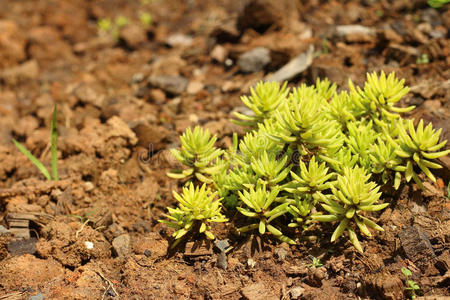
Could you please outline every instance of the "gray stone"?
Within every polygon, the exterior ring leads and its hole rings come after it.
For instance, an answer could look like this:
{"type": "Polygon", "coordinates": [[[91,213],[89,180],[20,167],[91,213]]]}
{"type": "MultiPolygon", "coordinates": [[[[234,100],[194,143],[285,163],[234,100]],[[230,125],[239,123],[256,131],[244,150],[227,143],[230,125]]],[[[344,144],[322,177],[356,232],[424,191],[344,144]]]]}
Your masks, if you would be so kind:
{"type": "Polygon", "coordinates": [[[227,257],[224,251],[223,251],[219,253],[217,259],[217,267],[221,268],[225,270],[227,269],[227,257]]]}
{"type": "Polygon", "coordinates": [[[118,256],[119,257],[126,257],[130,252],[130,236],[127,234],[122,234],[114,239],[112,242],[112,247],[113,245],[114,250],[118,256]]]}
{"type": "Polygon", "coordinates": [[[222,252],[227,250],[226,249],[230,246],[230,245],[228,241],[229,240],[217,240],[214,244],[217,249],[222,252]]]}
{"type": "Polygon", "coordinates": [[[270,54],[270,50],[266,48],[262,47],[258,47],[244,53],[239,57],[238,61],[238,65],[241,71],[246,73],[250,73],[257,72],[263,70],[266,65],[270,63],[271,59],[270,54]]]}
{"type": "Polygon", "coordinates": [[[45,295],[39,292],[35,295],[30,297],[29,300],[43,300],[45,299],[45,295]]]}
{"type": "Polygon", "coordinates": [[[0,234],[5,234],[9,233],[9,230],[2,225],[0,225],[0,234]]]}
{"type": "Polygon", "coordinates": [[[285,260],[286,256],[287,256],[288,252],[287,250],[281,247],[279,247],[274,250],[274,254],[279,261],[281,261],[285,260]]]}
{"type": "Polygon", "coordinates": [[[34,238],[24,239],[14,240],[9,243],[7,247],[9,253],[14,256],[18,256],[26,254],[34,254],[36,251],[36,245],[37,239],[33,237],[34,238]]]}
{"type": "Polygon", "coordinates": [[[311,45],[306,52],[302,53],[298,55],[277,71],[270,76],[266,78],[266,81],[273,81],[282,82],[291,79],[297,75],[304,71],[311,65],[313,61],[313,57],[314,47],[311,45]]]}
{"type": "Polygon", "coordinates": [[[165,75],[161,75],[157,76],[153,76],[148,79],[149,82],[151,86],[159,88],[163,90],[168,93],[175,95],[178,95],[185,91],[186,88],[189,82],[190,81],[186,78],[181,76],[165,75]]]}

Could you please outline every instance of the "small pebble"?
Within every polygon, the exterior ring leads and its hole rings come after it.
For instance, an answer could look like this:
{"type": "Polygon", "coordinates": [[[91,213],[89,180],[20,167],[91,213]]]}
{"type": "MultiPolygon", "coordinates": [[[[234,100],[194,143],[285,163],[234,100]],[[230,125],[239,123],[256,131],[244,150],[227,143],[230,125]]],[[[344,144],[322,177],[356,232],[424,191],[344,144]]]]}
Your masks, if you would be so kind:
{"type": "Polygon", "coordinates": [[[215,247],[221,251],[221,252],[226,250],[230,245],[228,241],[229,240],[219,240],[215,242],[215,247]]]}
{"type": "Polygon", "coordinates": [[[146,257],[150,257],[151,255],[151,251],[149,249],[145,249],[144,254],[146,257]]]}
{"type": "Polygon", "coordinates": [[[89,250],[93,249],[94,245],[93,242],[87,241],[85,243],[86,248],[89,250]]]}
{"type": "Polygon", "coordinates": [[[45,298],[45,296],[41,293],[39,292],[35,295],[30,297],[29,300],[44,300],[45,298]]]}
{"type": "Polygon", "coordinates": [[[256,263],[256,261],[251,258],[249,258],[247,262],[247,265],[251,268],[255,267],[256,263]]]}

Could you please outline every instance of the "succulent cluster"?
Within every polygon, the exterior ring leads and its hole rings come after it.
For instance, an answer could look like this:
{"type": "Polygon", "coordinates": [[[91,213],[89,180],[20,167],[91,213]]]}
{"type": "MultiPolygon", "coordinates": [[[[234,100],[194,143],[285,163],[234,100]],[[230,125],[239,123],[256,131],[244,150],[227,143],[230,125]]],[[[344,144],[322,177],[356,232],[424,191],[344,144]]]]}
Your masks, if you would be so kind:
{"type": "Polygon", "coordinates": [[[345,234],[360,253],[363,249],[358,237],[360,234],[370,237],[373,230],[383,231],[382,227],[373,221],[372,213],[383,209],[389,205],[381,200],[380,185],[391,185],[397,190],[402,182],[414,179],[420,188],[424,188],[418,172],[422,171],[430,180],[436,181],[431,169],[441,168],[436,159],[448,154],[450,150],[442,150],[447,141],[438,141],[441,130],[435,131],[429,123],[425,128],[422,119],[415,128],[412,120],[404,120],[399,114],[410,111],[415,107],[400,107],[395,105],[410,91],[393,73],[387,76],[383,72],[368,74],[364,88],[356,87],[350,80],[349,91],[337,92],[335,85],[326,80],[319,80],[312,86],[305,85],[292,89],[274,82],[260,83],[251,91],[251,95],[242,97],[242,101],[253,113],[249,116],[237,112],[234,122],[245,127],[248,131],[240,139],[234,134],[232,147],[224,150],[213,147],[217,137],[198,127],[186,131],[181,137],[181,150],[172,150],[173,155],[187,168],[177,173],[169,173],[170,177],[184,179],[190,186],[185,188],[183,196],[175,194],[181,206],[176,210],[169,208],[169,221],[162,221],[177,229],[173,236],[177,240],[193,229],[193,220],[200,222],[200,231],[212,238],[209,228],[211,222],[226,221],[220,212],[221,205],[240,214],[245,226],[236,229],[241,233],[255,231],[262,235],[268,235],[291,244],[297,243],[294,230],[302,233],[316,223],[331,222],[337,225],[331,236],[332,243],[345,234]],[[193,183],[203,184],[201,189],[194,189],[193,183]],[[204,192],[207,184],[213,192],[204,192]]]}

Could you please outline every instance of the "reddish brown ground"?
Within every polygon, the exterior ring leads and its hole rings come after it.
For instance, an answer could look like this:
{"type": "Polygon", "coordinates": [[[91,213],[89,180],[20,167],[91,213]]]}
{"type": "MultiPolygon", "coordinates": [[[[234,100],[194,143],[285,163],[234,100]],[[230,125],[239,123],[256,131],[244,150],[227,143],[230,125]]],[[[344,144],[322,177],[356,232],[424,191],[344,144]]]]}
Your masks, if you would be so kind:
{"type": "MultiPolygon", "coordinates": [[[[433,122],[435,127],[443,127],[443,137],[449,138],[448,122],[450,101],[450,6],[436,10],[427,6],[426,1],[318,1],[262,1],[246,6],[250,1],[206,1],[44,0],[0,1],[0,212],[0,224],[16,233],[30,234],[30,239],[22,240],[10,233],[0,234],[0,299],[29,299],[34,295],[52,299],[353,299],[403,299],[405,282],[400,267],[409,267],[424,296],[450,297],[450,204],[446,190],[449,179],[449,157],[441,159],[444,169],[436,173],[439,178],[436,184],[426,183],[429,191],[420,193],[414,185],[403,186],[398,193],[386,193],[384,198],[392,204],[377,219],[386,231],[363,241],[364,255],[358,254],[344,239],[335,245],[328,242],[332,227],[323,226],[317,241],[289,247],[270,240],[236,237],[228,226],[217,228],[218,239],[228,239],[233,248],[226,256],[227,269],[218,267],[219,254],[209,249],[185,250],[166,256],[170,231],[157,221],[168,206],[175,205],[171,193],[179,184],[164,175],[176,164],[167,150],[179,144],[178,137],[187,127],[199,123],[219,135],[219,145],[228,146],[232,132],[241,130],[228,122],[233,110],[242,108],[239,98],[255,83],[313,45],[316,51],[312,65],[291,80],[292,85],[313,82],[317,76],[326,77],[344,87],[349,78],[359,84],[364,82],[366,72],[376,70],[395,71],[413,89],[404,102],[419,106],[410,116],[433,122]],[[58,103],[60,182],[47,182],[35,167],[11,143],[15,137],[48,165],[49,157],[48,145],[50,117],[54,104],[58,103]],[[270,62],[262,71],[246,74],[240,72],[236,63],[241,54],[258,46],[270,49],[270,62]],[[99,33],[96,22],[100,18],[114,18],[120,15],[127,16],[130,24],[121,30],[118,43],[109,35],[99,33]],[[189,81],[187,88],[176,91],[155,85],[154,78],[163,75],[178,75],[189,81]],[[336,25],[361,24],[371,29],[371,33],[337,35],[336,25]],[[138,15],[150,11],[154,21],[148,28],[140,25],[138,15]],[[26,213],[31,222],[20,231],[16,213],[26,213]],[[321,259],[323,267],[310,267],[313,256],[321,259]],[[418,64],[417,57],[427,54],[430,63],[418,64]],[[183,38],[176,44],[173,34],[183,38]]],[[[183,78],[176,86],[182,87],[183,78]]]]}

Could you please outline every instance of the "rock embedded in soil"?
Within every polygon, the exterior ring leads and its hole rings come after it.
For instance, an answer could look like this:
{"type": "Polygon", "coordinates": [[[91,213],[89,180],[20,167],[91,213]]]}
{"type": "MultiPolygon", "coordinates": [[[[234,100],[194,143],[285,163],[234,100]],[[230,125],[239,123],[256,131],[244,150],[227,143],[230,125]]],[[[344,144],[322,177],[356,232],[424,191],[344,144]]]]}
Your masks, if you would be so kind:
{"type": "Polygon", "coordinates": [[[131,250],[130,243],[130,239],[131,241],[130,235],[126,234],[124,234],[117,237],[112,241],[112,245],[115,252],[120,259],[129,255],[131,250]]]}
{"type": "Polygon", "coordinates": [[[238,61],[238,65],[241,71],[245,73],[252,73],[257,72],[263,70],[265,66],[269,64],[271,60],[270,54],[270,50],[264,47],[258,47],[244,53],[239,57],[238,61]]]}
{"type": "Polygon", "coordinates": [[[221,251],[218,255],[217,257],[217,261],[216,266],[220,268],[226,270],[228,266],[227,257],[225,251],[221,251]]]}
{"type": "Polygon", "coordinates": [[[149,84],[154,87],[159,88],[172,95],[179,95],[185,91],[188,85],[189,81],[187,78],[181,76],[171,75],[159,75],[155,76],[151,76],[148,80],[149,84]]]}
{"type": "Polygon", "coordinates": [[[16,256],[22,255],[25,254],[34,254],[36,251],[36,245],[37,239],[35,238],[32,238],[28,239],[20,239],[11,241],[8,245],[8,251],[11,255],[16,256]]]}
{"type": "Polygon", "coordinates": [[[402,247],[406,255],[412,262],[417,263],[419,267],[423,267],[429,260],[435,258],[436,256],[432,247],[431,243],[429,239],[423,230],[415,226],[411,226],[404,229],[399,233],[399,237],[401,242],[402,247]]]}

